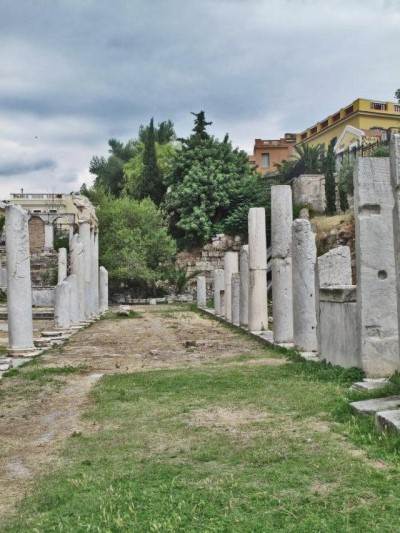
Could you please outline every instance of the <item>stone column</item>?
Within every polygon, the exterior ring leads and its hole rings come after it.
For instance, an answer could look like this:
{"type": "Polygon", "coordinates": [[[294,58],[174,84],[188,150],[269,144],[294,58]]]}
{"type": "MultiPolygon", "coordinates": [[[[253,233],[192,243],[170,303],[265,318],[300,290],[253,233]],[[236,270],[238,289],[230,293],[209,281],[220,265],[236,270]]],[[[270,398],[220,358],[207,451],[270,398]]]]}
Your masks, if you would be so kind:
{"type": "Polygon", "coordinates": [[[249,269],[250,273],[249,290],[249,330],[252,331],[268,330],[267,288],[267,281],[266,277],[267,263],[267,252],[265,222],[265,212],[264,208],[250,208],[249,212],[248,225],[249,237],[248,241],[249,251],[249,269]]]}
{"type": "Polygon", "coordinates": [[[292,225],[293,219],[292,196],[291,186],[287,185],[276,185],[271,187],[271,235],[272,257],[272,287],[273,309],[273,334],[274,342],[279,343],[291,343],[293,340],[293,306],[292,283],[292,225]]]}
{"type": "Polygon", "coordinates": [[[99,270],[99,310],[100,314],[104,314],[108,310],[109,306],[108,301],[108,271],[102,265],[99,270]]]}
{"type": "Polygon", "coordinates": [[[82,240],[78,234],[74,234],[70,242],[71,273],[77,276],[78,297],[79,313],[79,321],[82,322],[85,320],[85,309],[84,305],[85,285],[84,256],[82,240]]]}
{"type": "Polygon", "coordinates": [[[79,307],[78,294],[78,279],[75,274],[71,274],[64,280],[68,283],[70,291],[70,324],[74,326],[79,325],[80,319],[79,307]]]}
{"type": "Polygon", "coordinates": [[[58,251],[58,282],[60,282],[64,280],[67,276],[67,252],[66,248],[60,248],[58,251]]]}
{"type": "Polygon", "coordinates": [[[241,325],[247,328],[248,324],[249,293],[249,264],[248,249],[248,245],[242,245],[240,252],[239,260],[240,266],[240,325],[241,325]]]}
{"type": "Polygon", "coordinates": [[[219,299],[220,303],[220,316],[221,318],[225,318],[226,317],[225,306],[225,291],[226,290],[222,289],[219,291],[220,295],[219,299]]]}
{"type": "Polygon", "coordinates": [[[92,249],[91,247],[92,254],[91,258],[92,278],[92,311],[95,316],[99,316],[99,254],[98,235],[97,230],[93,229],[92,234],[92,249]]]}
{"type": "Polygon", "coordinates": [[[224,289],[224,269],[215,269],[214,272],[214,310],[216,316],[221,316],[221,310],[220,291],[224,289]]]}
{"type": "Polygon", "coordinates": [[[398,333],[395,262],[393,225],[393,216],[394,200],[390,182],[390,169],[389,158],[371,158],[358,158],[354,174],[355,195],[356,247],[357,293],[357,309],[359,340],[359,350],[363,368],[369,377],[379,377],[388,376],[400,368],[398,333]]]}
{"type": "Polygon", "coordinates": [[[232,323],[237,326],[241,325],[240,324],[240,273],[233,273],[231,279],[231,295],[232,323]]]}
{"type": "Polygon", "coordinates": [[[48,250],[53,250],[54,246],[54,227],[52,223],[45,223],[44,227],[45,237],[45,249],[48,250]]]}
{"type": "Polygon", "coordinates": [[[293,222],[292,231],[292,253],[293,301],[293,341],[296,348],[302,351],[317,351],[318,347],[317,338],[317,332],[315,288],[315,275],[316,253],[315,236],[311,229],[309,221],[304,219],[297,219],[293,222]]]}
{"type": "Polygon", "coordinates": [[[238,272],[238,252],[226,252],[224,258],[224,286],[225,316],[226,320],[230,322],[232,321],[231,297],[231,280],[232,274],[238,272]]]}
{"type": "Polygon", "coordinates": [[[7,205],[5,209],[6,260],[7,264],[7,296],[9,351],[10,355],[29,355],[34,351],[32,309],[32,295],[30,269],[30,263],[28,215],[19,205],[7,205]]]}
{"type": "Polygon", "coordinates": [[[206,306],[206,280],[204,276],[197,276],[197,307],[201,308],[205,308],[206,306]]]}
{"type": "Polygon", "coordinates": [[[70,284],[66,281],[62,281],[56,285],[55,292],[54,314],[55,326],[57,328],[64,329],[68,329],[71,323],[70,316],[70,284]]]}
{"type": "Polygon", "coordinates": [[[83,246],[83,254],[84,276],[84,311],[85,319],[89,319],[91,316],[91,248],[90,225],[89,221],[82,221],[79,225],[79,235],[81,239],[83,246]]]}
{"type": "Polygon", "coordinates": [[[394,200],[393,219],[394,243],[397,292],[397,304],[398,328],[400,333],[400,135],[396,134],[391,136],[390,147],[390,165],[391,181],[394,200]]]}

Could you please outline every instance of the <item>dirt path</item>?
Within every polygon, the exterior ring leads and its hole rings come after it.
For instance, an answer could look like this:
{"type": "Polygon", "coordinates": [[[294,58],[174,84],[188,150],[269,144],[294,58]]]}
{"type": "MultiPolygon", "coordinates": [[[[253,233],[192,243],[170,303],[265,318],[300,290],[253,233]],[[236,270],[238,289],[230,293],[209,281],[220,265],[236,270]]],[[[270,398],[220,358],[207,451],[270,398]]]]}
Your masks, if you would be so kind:
{"type": "MultiPolygon", "coordinates": [[[[85,330],[78,333],[63,347],[53,349],[40,357],[36,368],[40,371],[47,368],[80,367],[79,372],[47,378],[29,379],[24,374],[29,368],[23,369],[21,375],[4,379],[0,384],[0,523],[12,513],[17,502],[34,487],[41,474],[59,466],[63,461],[60,451],[65,439],[76,432],[96,431],[96,427],[83,420],[80,415],[90,406],[89,392],[95,381],[105,374],[198,366],[206,362],[248,353],[259,349],[259,345],[250,339],[234,333],[216,321],[190,312],[175,311],[167,306],[148,307],[134,308],[142,314],[141,318],[111,319],[101,320],[85,330]]],[[[265,364],[275,364],[284,360],[266,359],[265,364]]]]}

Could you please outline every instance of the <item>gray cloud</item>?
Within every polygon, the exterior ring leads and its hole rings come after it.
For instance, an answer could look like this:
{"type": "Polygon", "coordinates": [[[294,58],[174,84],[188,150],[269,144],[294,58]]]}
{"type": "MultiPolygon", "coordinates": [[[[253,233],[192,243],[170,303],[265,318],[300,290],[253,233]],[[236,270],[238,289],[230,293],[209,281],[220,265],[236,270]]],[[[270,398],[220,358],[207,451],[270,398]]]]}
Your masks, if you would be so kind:
{"type": "MultiPolygon", "coordinates": [[[[190,111],[205,110],[208,118],[213,121],[211,132],[221,137],[228,130],[234,143],[249,149],[255,137],[274,137],[289,131],[300,131],[358,97],[390,100],[399,83],[395,69],[400,41],[400,0],[377,0],[370,4],[362,0],[334,0],[328,3],[312,0],[190,0],[136,0],[132,2],[116,0],[111,4],[105,0],[58,0],[54,2],[23,0],[0,0],[2,25],[0,67],[0,119],[8,125],[0,134],[0,153],[7,153],[11,142],[10,160],[21,161],[27,143],[32,160],[44,160],[50,156],[59,165],[41,169],[43,177],[63,187],[63,176],[75,177],[75,187],[89,178],[87,171],[91,155],[107,151],[107,140],[111,135],[125,140],[136,136],[139,125],[154,117],[156,121],[172,118],[181,137],[187,135],[193,125],[190,111]],[[382,43],[391,43],[385,49],[382,54],[382,43]]],[[[25,186],[40,187],[44,183],[30,180],[27,173],[25,186]]]]}
{"type": "Polygon", "coordinates": [[[31,162],[27,161],[26,162],[13,160],[5,161],[0,158],[0,176],[10,177],[22,174],[31,174],[29,173],[45,170],[51,170],[55,169],[57,165],[55,161],[51,159],[43,159],[31,162]]]}

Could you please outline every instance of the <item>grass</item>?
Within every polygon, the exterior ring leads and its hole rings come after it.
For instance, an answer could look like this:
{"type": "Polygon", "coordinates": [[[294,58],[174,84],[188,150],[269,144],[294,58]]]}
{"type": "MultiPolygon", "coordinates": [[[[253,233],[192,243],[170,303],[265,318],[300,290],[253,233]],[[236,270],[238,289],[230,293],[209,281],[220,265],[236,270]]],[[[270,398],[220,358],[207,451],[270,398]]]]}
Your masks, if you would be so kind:
{"type": "Polygon", "coordinates": [[[110,312],[106,315],[108,316],[101,317],[101,320],[108,320],[131,319],[135,319],[142,318],[142,315],[138,312],[130,309],[129,314],[124,314],[116,312],[110,312]]]}
{"type": "Polygon", "coordinates": [[[38,367],[32,370],[27,370],[25,365],[24,367],[15,368],[4,372],[3,377],[11,377],[18,376],[28,380],[49,381],[55,376],[62,375],[66,375],[77,372],[82,371],[85,367],[64,366],[66,367],[38,367]]]}
{"type": "MultiPolygon", "coordinates": [[[[93,390],[94,407],[84,416],[102,429],[95,433],[73,433],[64,450],[66,467],[43,478],[35,494],[23,501],[17,517],[3,531],[8,533],[31,532],[194,532],[259,533],[280,531],[297,533],[324,532],[397,532],[400,498],[399,439],[392,435],[375,435],[372,418],[359,419],[352,416],[348,407],[349,399],[362,398],[367,395],[348,391],[349,383],[360,376],[359,372],[300,360],[291,352],[289,364],[279,366],[253,365],[229,366],[208,365],[201,368],[157,371],[104,377],[93,390]]],[[[252,357],[277,357],[277,353],[265,348],[252,357]]],[[[244,361],[247,354],[230,360],[244,361]]]]}

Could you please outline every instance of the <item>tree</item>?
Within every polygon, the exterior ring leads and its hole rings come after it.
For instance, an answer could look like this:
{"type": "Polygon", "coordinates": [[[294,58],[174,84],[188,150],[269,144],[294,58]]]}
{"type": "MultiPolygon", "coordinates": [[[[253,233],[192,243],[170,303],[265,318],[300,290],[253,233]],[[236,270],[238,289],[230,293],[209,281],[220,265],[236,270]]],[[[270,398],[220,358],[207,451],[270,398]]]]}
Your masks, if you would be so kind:
{"type": "Polygon", "coordinates": [[[325,163],[325,185],[326,207],[325,211],[327,215],[333,215],[336,211],[336,196],[335,173],[335,158],[333,144],[331,143],[328,148],[327,155],[325,163]]]}
{"type": "MultiPolygon", "coordinates": [[[[173,123],[170,119],[166,121],[163,121],[158,124],[157,128],[153,126],[154,128],[154,137],[156,142],[161,145],[169,143],[175,140],[176,136],[173,123]]],[[[145,126],[141,125],[139,128],[138,141],[142,143],[145,143],[151,125],[145,126]]]]}
{"type": "MultiPolygon", "coordinates": [[[[233,148],[227,137],[221,142],[213,137],[201,139],[195,124],[194,134],[187,140],[181,151],[177,153],[173,171],[165,180],[170,189],[163,204],[170,215],[170,227],[173,234],[183,246],[191,247],[204,244],[214,233],[223,232],[246,234],[248,209],[253,206],[263,206],[266,198],[265,190],[262,185],[262,177],[249,165],[247,153],[233,148]]],[[[196,122],[199,114],[195,114],[196,122]]],[[[204,124],[204,116],[200,119],[204,124]]]]}
{"type": "MultiPolygon", "coordinates": [[[[131,197],[139,200],[144,198],[146,193],[143,181],[144,169],[144,164],[143,160],[144,152],[144,143],[138,143],[135,156],[128,161],[124,166],[124,172],[125,180],[124,191],[131,197]]],[[[164,194],[166,189],[164,184],[166,177],[172,172],[174,160],[177,150],[172,143],[164,144],[160,144],[156,141],[155,148],[158,168],[160,175],[160,180],[162,184],[162,193],[164,194]]]]}
{"type": "Polygon", "coordinates": [[[149,128],[145,139],[143,155],[143,171],[141,179],[141,194],[143,198],[150,197],[158,206],[165,195],[166,188],[162,181],[161,173],[157,163],[157,157],[155,143],[154,123],[152,118],[150,122],[149,128]]]}
{"type": "Polygon", "coordinates": [[[101,229],[99,245],[100,249],[100,261],[108,269],[110,279],[116,281],[123,281],[136,284],[141,287],[154,290],[155,283],[163,277],[166,271],[171,268],[176,250],[175,242],[168,233],[167,225],[160,211],[149,198],[139,201],[123,196],[116,199],[108,194],[103,197],[96,211],[101,229]]]}
{"type": "Polygon", "coordinates": [[[95,181],[95,186],[100,186],[115,196],[119,197],[124,187],[124,165],[135,153],[135,141],[129,141],[125,144],[112,137],[108,142],[110,156],[106,158],[102,156],[93,156],[89,169],[90,173],[96,176],[95,181]]]}
{"type": "Polygon", "coordinates": [[[400,89],[397,89],[395,92],[395,97],[397,100],[399,104],[400,102],[400,89]]]}
{"type": "Polygon", "coordinates": [[[296,152],[300,159],[299,164],[300,162],[301,173],[312,174],[317,174],[322,173],[323,166],[324,152],[322,145],[318,145],[314,146],[301,144],[296,146],[295,147],[296,152]]]}

